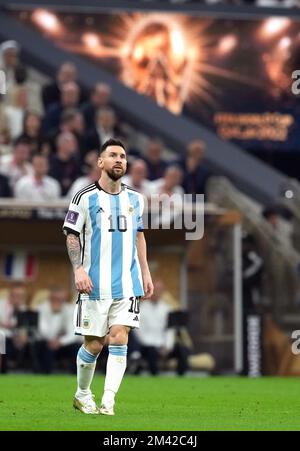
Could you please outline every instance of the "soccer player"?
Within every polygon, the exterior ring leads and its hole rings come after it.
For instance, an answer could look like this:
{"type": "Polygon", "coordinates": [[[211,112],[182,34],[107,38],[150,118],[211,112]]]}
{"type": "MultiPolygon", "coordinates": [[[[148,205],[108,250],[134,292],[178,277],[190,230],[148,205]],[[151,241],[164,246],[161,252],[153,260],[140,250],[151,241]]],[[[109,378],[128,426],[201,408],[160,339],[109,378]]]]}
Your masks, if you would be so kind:
{"type": "Polygon", "coordinates": [[[114,415],[114,402],[126,368],[127,342],[130,329],[139,327],[139,303],[142,297],[149,298],[153,292],[153,285],[147,261],[146,243],[143,231],[142,217],[144,205],[143,196],[120,182],[127,166],[126,152],[121,140],[110,139],[102,145],[98,161],[98,165],[102,172],[99,181],[91,184],[77,193],[72,199],[63,226],[64,232],[67,236],[67,246],[69,257],[73,267],[75,278],[75,284],[79,294],[74,314],[75,333],[84,335],[84,343],[79,350],[77,358],[77,377],[78,385],[73,404],[75,408],[86,414],[97,414],[114,415]],[[101,351],[108,333],[109,351],[103,395],[99,410],[90,389],[97,358],[101,351]]]}

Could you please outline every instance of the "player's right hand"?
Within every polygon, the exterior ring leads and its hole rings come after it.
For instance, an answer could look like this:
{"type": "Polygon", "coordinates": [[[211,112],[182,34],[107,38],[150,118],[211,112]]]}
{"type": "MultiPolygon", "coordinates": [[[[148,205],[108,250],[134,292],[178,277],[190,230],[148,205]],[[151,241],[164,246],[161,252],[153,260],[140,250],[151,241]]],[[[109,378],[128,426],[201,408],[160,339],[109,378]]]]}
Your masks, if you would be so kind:
{"type": "Polygon", "coordinates": [[[90,278],[82,266],[75,270],[75,285],[77,289],[80,293],[84,293],[89,294],[91,293],[93,289],[93,285],[91,280],[90,278]]]}

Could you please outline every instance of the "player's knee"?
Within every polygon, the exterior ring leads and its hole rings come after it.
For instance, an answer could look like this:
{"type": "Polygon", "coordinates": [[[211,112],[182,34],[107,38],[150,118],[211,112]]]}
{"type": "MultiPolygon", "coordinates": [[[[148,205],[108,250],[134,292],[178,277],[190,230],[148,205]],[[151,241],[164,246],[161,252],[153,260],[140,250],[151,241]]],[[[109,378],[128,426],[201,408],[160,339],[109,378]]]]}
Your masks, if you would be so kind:
{"type": "Polygon", "coordinates": [[[124,326],[124,327],[113,328],[110,330],[109,339],[109,344],[112,345],[126,345],[128,342],[128,335],[129,329],[124,326]]]}

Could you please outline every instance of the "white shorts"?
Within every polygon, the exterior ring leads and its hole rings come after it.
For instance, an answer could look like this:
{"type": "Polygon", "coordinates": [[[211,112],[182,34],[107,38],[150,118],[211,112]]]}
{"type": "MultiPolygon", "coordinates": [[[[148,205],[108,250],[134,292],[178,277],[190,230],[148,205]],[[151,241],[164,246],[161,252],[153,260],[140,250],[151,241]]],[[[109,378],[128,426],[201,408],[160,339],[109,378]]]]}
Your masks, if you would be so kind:
{"type": "Polygon", "coordinates": [[[139,328],[140,316],[140,309],[139,307],[140,297],[131,297],[131,298],[99,300],[79,300],[75,306],[74,315],[74,322],[75,334],[80,335],[103,337],[107,335],[111,326],[116,325],[121,325],[128,326],[132,328],[139,328]]]}

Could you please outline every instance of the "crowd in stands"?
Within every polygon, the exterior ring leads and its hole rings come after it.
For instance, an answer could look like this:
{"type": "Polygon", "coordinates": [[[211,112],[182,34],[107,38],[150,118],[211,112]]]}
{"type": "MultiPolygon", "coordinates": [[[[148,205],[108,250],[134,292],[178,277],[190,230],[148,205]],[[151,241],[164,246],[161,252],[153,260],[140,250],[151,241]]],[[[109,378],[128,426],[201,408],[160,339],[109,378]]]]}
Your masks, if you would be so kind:
{"type": "MultiPolygon", "coordinates": [[[[49,374],[58,370],[76,373],[76,357],[78,349],[82,343],[82,337],[74,335],[73,324],[74,303],[70,302],[69,294],[63,286],[53,286],[46,290],[40,290],[30,299],[25,283],[19,282],[13,282],[8,289],[2,291],[0,297],[0,340],[5,339],[5,353],[0,358],[0,372],[5,373],[13,371],[32,371],[36,373],[49,374]]],[[[191,349],[190,343],[180,337],[181,328],[177,328],[175,324],[170,324],[169,315],[175,309],[167,295],[162,279],[158,279],[153,282],[155,287],[153,299],[143,301],[140,305],[142,313],[142,318],[139,331],[132,331],[130,335],[128,371],[137,374],[144,370],[150,371],[154,375],[159,374],[162,362],[174,358],[178,374],[183,375],[188,369],[188,359],[191,349]]],[[[99,369],[104,371],[107,355],[106,347],[99,362],[99,369]]]]}
{"type": "Polygon", "coordinates": [[[55,79],[41,86],[28,76],[28,70],[22,61],[20,45],[14,41],[5,41],[0,46],[0,70],[4,71],[6,78],[6,94],[0,96],[0,197],[14,197],[18,199],[43,201],[64,198],[70,199],[78,190],[99,178],[100,174],[97,167],[97,160],[100,147],[108,138],[116,138],[124,142],[128,152],[128,170],[124,182],[147,196],[153,193],[189,193],[193,194],[205,192],[205,184],[209,174],[203,163],[205,145],[200,139],[188,144],[183,157],[170,157],[163,142],[156,137],[148,137],[142,146],[135,140],[136,130],[119,116],[111,103],[111,87],[99,80],[90,93],[78,80],[77,69],[71,62],[65,62],[59,67],[55,79]]]}

